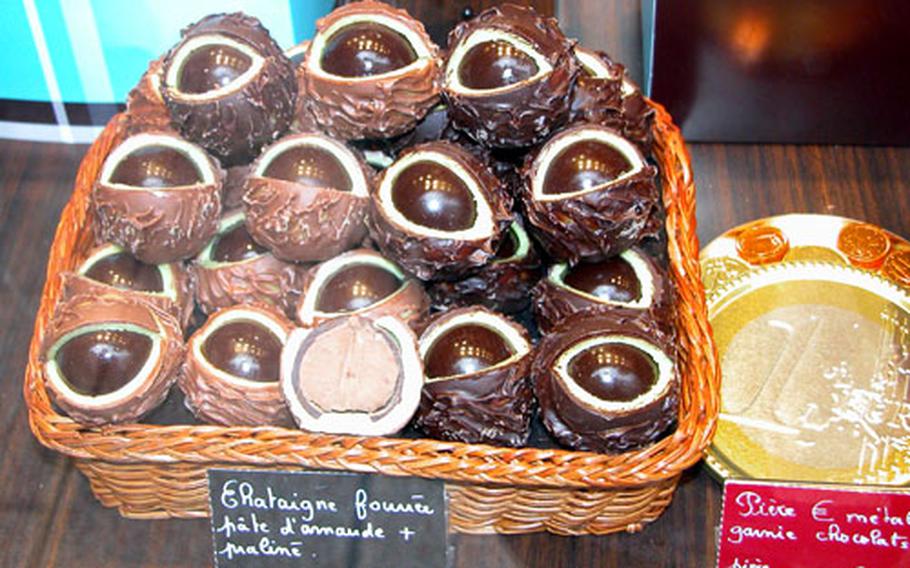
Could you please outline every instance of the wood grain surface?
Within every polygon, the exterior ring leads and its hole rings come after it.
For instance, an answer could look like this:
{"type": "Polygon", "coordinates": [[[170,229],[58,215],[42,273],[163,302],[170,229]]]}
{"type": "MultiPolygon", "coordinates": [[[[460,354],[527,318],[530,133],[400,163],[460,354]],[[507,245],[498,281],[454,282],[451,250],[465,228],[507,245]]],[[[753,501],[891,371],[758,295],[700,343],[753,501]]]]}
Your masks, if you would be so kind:
{"type": "MultiPolygon", "coordinates": [[[[211,543],[207,520],[138,521],[125,519],[98,504],[72,462],[40,447],[29,431],[21,390],[28,342],[44,276],[45,260],[59,214],[68,197],[84,147],[1,141],[0,150],[0,422],[0,566],[143,566],[194,567],[211,565],[211,543]]],[[[720,145],[691,146],[698,192],[699,235],[704,244],[731,226],[759,217],[794,212],[830,213],[871,221],[906,237],[910,235],[910,148],[720,145]]],[[[686,474],[668,511],[638,534],[571,538],[541,534],[501,537],[452,535],[457,568],[511,567],[713,566],[715,529],[719,519],[720,489],[700,465],[686,474]]],[[[557,8],[574,34],[590,45],[632,50],[636,42],[624,34],[638,34],[637,11],[625,0],[562,1],[557,8]]],[[[467,2],[402,2],[426,19],[456,16],[467,2]]],[[[641,61],[639,55],[615,52],[627,62],[641,61]]],[[[553,1],[537,3],[553,10],[553,1]]]]}

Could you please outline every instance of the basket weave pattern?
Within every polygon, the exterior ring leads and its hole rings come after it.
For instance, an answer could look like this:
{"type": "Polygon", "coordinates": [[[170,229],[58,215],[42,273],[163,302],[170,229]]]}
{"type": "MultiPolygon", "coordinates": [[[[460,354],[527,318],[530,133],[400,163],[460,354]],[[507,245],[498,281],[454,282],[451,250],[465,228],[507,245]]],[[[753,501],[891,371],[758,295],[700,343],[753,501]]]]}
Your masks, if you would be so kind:
{"type": "Polygon", "coordinates": [[[39,347],[61,291],[60,273],[77,267],[92,244],[90,190],[105,158],[123,135],[123,116],[115,117],[89,150],[80,167],[72,197],[63,212],[51,250],[46,281],[30,347],[24,387],[31,429],[43,445],[76,459],[76,465],[88,478],[95,496],[106,506],[117,507],[124,516],[143,518],[208,516],[206,470],[211,467],[342,470],[444,479],[450,500],[450,527],[459,532],[521,533],[545,530],[561,534],[602,534],[619,530],[637,530],[654,519],[668,506],[682,471],[700,460],[714,432],[719,402],[719,373],[716,351],[708,323],[698,261],[698,244],[695,228],[695,192],[688,153],[678,129],[663,108],[656,104],[654,156],[660,166],[666,211],[671,279],[679,297],[677,320],[681,384],[679,426],[674,434],[647,448],[615,456],[555,449],[506,448],[432,440],[324,435],[271,427],[161,426],[134,424],[87,428],[54,411],[44,386],[39,347]]]}

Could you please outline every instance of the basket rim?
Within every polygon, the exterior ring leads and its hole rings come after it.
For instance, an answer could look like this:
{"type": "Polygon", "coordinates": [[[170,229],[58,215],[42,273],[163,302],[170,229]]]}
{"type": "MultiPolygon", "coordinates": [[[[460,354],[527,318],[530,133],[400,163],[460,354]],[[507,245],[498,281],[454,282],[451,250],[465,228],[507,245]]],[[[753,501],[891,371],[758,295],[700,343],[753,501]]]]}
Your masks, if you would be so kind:
{"type": "Polygon", "coordinates": [[[50,251],[46,279],[31,341],[23,389],[33,434],[46,447],[72,457],[116,463],[187,463],[248,466],[288,466],[434,478],[459,483],[508,486],[600,489],[639,486],[671,479],[701,459],[715,431],[719,406],[720,375],[715,344],[708,321],[704,290],[698,263],[698,241],[695,231],[695,193],[690,156],[677,126],[662,105],[646,99],[655,112],[654,158],[659,162],[665,208],[670,272],[678,297],[679,352],[688,347],[688,357],[681,371],[680,421],[674,433],[646,448],[617,455],[531,447],[513,448],[425,439],[327,435],[275,427],[232,427],[209,425],[157,425],[131,424],[91,427],[80,424],[54,411],[45,388],[39,353],[46,327],[61,290],[60,273],[73,267],[72,252],[81,237],[84,241],[91,187],[105,157],[124,134],[126,118],[123,113],[113,117],[81,162],[72,196],[63,211],[50,251]]]}

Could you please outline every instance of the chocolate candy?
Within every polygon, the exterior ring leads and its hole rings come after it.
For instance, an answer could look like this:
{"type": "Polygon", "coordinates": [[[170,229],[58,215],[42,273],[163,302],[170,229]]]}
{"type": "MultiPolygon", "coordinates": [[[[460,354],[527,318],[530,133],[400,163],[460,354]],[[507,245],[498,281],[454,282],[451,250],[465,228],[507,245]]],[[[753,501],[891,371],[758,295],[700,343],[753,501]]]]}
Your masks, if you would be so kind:
{"type": "Polygon", "coordinates": [[[528,80],[538,73],[539,69],[533,58],[512,44],[505,41],[488,41],[471,47],[463,57],[457,70],[461,83],[468,88],[478,90],[502,88],[528,80]]]}
{"type": "Polygon", "coordinates": [[[339,270],[329,278],[323,286],[318,296],[316,307],[320,312],[350,312],[364,309],[389,296],[397,291],[401,286],[403,282],[400,277],[386,269],[375,265],[365,264],[349,264],[339,270]]]}
{"type": "Polygon", "coordinates": [[[253,259],[266,253],[266,249],[253,241],[243,223],[239,223],[226,232],[215,237],[215,242],[211,256],[213,261],[223,263],[241,262],[247,260],[253,259]]]}
{"type": "Polygon", "coordinates": [[[325,188],[330,187],[338,191],[351,191],[353,185],[350,177],[345,168],[332,153],[321,148],[309,146],[293,146],[276,156],[263,171],[262,176],[277,179],[284,180],[304,186],[316,188],[325,188]]]}
{"type": "Polygon", "coordinates": [[[228,86],[242,76],[252,65],[252,58],[246,53],[228,45],[213,45],[199,48],[189,54],[184,60],[178,73],[177,88],[184,93],[195,94],[201,94],[228,86]]]}
{"type": "Polygon", "coordinates": [[[117,288],[145,292],[163,292],[163,283],[160,269],[156,266],[142,263],[124,251],[120,250],[97,259],[82,274],[95,281],[117,288]]]}
{"type": "Polygon", "coordinates": [[[592,140],[582,140],[568,147],[552,159],[543,182],[542,190],[544,194],[563,194],[584,191],[609,183],[631,169],[632,165],[624,154],[611,145],[592,140]]]}
{"type": "Polygon", "coordinates": [[[54,359],[62,375],[63,380],[77,393],[93,397],[114,392],[123,386],[136,376],[145,364],[150,354],[153,341],[150,335],[111,326],[104,329],[86,332],[71,338],[62,343],[57,350],[54,359]]]}
{"type": "Polygon", "coordinates": [[[483,307],[473,306],[450,310],[432,319],[420,337],[420,350],[424,361],[426,380],[416,423],[421,429],[432,437],[465,442],[517,446],[527,442],[533,408],[532,388],[527,378],[530,362],[531,345],[525,329],[510,320],[483,307]]]}
{"type": "Polygon", "coordinates": [[[240,305],[216,311],[189,339],[187,355],[179,381],[187,406],[203,421],[227,425],[274,425],[285,426],[293,424],[283,400],[278,385],[281,353],[293,325],[289,320],[273,308],[260,305],[240,305]]]}
{"type": "Polygon", "coordinates": [[[322,53],[320,65],[325,72],[344,77],[366,77],[383,74],[402,68],[416,61],[417,55],[407,39],[386,26],[370,22],[362,22],[344,27],[327,39],[322,53]]]}
{"type": "Polygon", "coordinates": [[[657,380],[657,367],[651,356],[639,348],[623,343],[605,343],[581,351],[570,360],[566,370],[569,376],[583,389],[598,399],[623,402],[629,402],[651,389],[657,380]]]}
{"type": "Polygon", "coordinates": [[[436,163],[427,161],[415,163],[397,175],[393,183],[391,194],[393,204],[408,220],[428,228],[446,231],[455,231],[469,229],[474,223],[476,216],[474,200],[469,189],[462,179],[452,171],[436,163]]]}
{"type": "Polygon", "coordinates": [[[633,267],[621,255],[596,263],[582,263],[570,268],[564,273],[563,281],[567,286],[604,300],[618,302],[632,302],[641,299],[641,283],[638,278],[633,267]]]}

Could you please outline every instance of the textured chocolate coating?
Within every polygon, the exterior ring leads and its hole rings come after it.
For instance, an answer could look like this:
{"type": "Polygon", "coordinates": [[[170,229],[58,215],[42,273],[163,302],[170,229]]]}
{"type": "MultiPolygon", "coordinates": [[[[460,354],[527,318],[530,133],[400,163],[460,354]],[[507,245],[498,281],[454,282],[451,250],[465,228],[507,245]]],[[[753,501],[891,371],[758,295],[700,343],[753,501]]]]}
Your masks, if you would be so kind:
{"type": "Polygon", "coordinates": [[[528,220],[533,227],[538,241],[552,257],[574,263],[582,259],[598,260],[618,254],[647,237],[655,235],[660,226],[652,220],[658,214],[660,194],[656,184],[657,169],[649,165],[632,175],[583,194],[546,201],[535,198],[533,194],[533,179],[547,172],[541,172],[541,157],[546,148],[563,138],[598,130],[619,135],[614,131],[598,125],[582,123],[565,129],[551,139],[535,154],[528,157],[522,170],[521,196],[528,220]]]}
{"type": "MultiPolygon", "coordinates": [[[[532,289],[541,276],[541,261],[531,241],[526,254],[520,258],[513,257],[517,241],[513,233],[516,230],[524,231],[523,226],[517,229],[511,226],[506,232],[492,260],[466,277],[458,280],[434,282],[428,286],[427,290],[432,299],[433,307],[439,310],[444,310],[455,307],[479,304],[504,313],[517,313],[525,309],[530,302],[532,289]]],[[[520,217],[516,216],[513,224],[522,224],[520,217]]]]}
{"type": "Polygon", "coordinates": [[[367,77],[392,72],[416,61],[417,56],[412,47],[404,37],[385,26],[370,22],[358,22],[342,28],[327,39],[320,61],[321,68],[328,73],[344,77],[367,77]]]}
{"type": "MultiPolygon", "coordinates": [[[[527,352],[503,365],[445,379],[429,381],[425,384],[416,423],[429,437],[471,443],[486,443],[509,446],[521,446],[527,442],[534,405],[532,390],[528,375],[531,362],[530,348],[527,352]]],[[[440,325],[462,314],[480,312],[493,313],[481,307],[467,307],[452,310],[439,315],[430,322],[421,337],[425,338],[440,325]]],[[[499,315],[501,326],[517,330],[530,347],[530,341],[524,328],[499,315]]]]}
{"type": "MultiPolygon", "coordinates": [[[[408,15],[405,11],[394,8],[385,3],[368,0],[344,5],[317,21],[315,43],[337,22],[347,17],[360,15],[375,16],[380,15],[412,30],[429,51],[430,56],[416,59],[414,63],[379,75],[357,76],[343,76],[332,71],[354,74],[360,71],[350,58],[337,60],[332,59],[328,70],[322,64],[329,58],[313,49],[308,50],[305,60],[299,68],[302,78],[301,82],[308,109],[321,129],[341,139],[364,139],[393,137],[412,129],[423,116],[438,102],[440,88],[438,48],[428,36],[422,24],[408,15]]],[[[391,30],[383,34],[398,36],[397,32],[391,30]]],[[[399,64],[408,57],[395,57],[399,64]]],[[[343,27],[335,36],[345,32],[343,27]]]]}
{"type": "Polygon", "coordinates": [[[172,125],[170,113],[161,95],[161,88],[164,56],[150,62],[149,66],[136,85],[127,95],[125,129],[127,136],[149,131],[176,131],[172,125]]]}
{"type": "Polygon", "coordinates": [[[96,403],[88,404],[67,389],[63,389],[46,375],[45,384],[54,402],[69,416],[80,423],[95,425],[136,421],[160,404],[166,397],[171,386],[177,380],[177,370],[184,353],[181,328],[172,315],[139,297],[108,294],[91,294],[70,296],[56,306],[53,316],[42,339],[42,361],[47,364],[49,351],[61,338],[86,326],[104,325],[113,328],[124,324],[138,327],[159,338],[161,343],[159,356],[145,376],[135,376],[136,386],[129,389],[132,393],[123,393],[101,404],[96,403]]]}
{"type": "MultiPolygon", "coordinates": [[[[301,281],[306,267],[280,260],[251,240],[244,224],[241,222],[228,231],[227,235],[236,235],[242,249],[252,253],[242,260],[220,261],[216,258],[205,258],[201,255],[195,259],[190,268],[195,278],[196,301],[203,312],[209,315],[219,309],[239,304],[261,303],[273,306],[286,314],[291,314],[299,296],[301,281]]],[[[213,252],[217,252],[219,245],[225,241],[221,238],[213,247],[213,252]]]]}
{"type": "Polygon", "coordinates": [[[508,148],[530,146],[545,140],[568,120],[571,99],[570,94],[579,71],[573,52],[573,43],[564,36],[555,19],[542,17],[530,8],[508,4],[486,10],[473,19],[460,23],[449,35],[450,54],[473,33],[480,29],[504,32],[524,39],[540,53],[552,67],[551,71],[536,79],[522,82],[497,90],[466,91],[456,88],[449,80],[451,76],[447,73],[444,89],[444,94],[450,106],[449,115],[455,126],[485,146],[508,148]]]}
{"type": "Polygon", "coordinates": [[[202,178],[194,163],[183,153],[165,146],[146,146],[135,151],[124,157],[114,169],[109,179],[110,183],[145,188],[169,188],[193,185],[202,183],[202,178]]]}
{"type": "Polygon", "coordinates": [[[666,434],[677,422],[679,387],[675,371],[668,388],[651,402],[637,409],[630,409],[607,413],[587,406],[584,402],[573,397],[556,376],[554,365],[563,352],[585,339],[613,335],[632,337],[654,345],[675,362],[675,349],[673,338],[641,319],[630,319],[620,316],[591,316],[572,319],[544,337],[538,346],[532,369],[534,391],[540,405],[540,415],[545,425],[560,444],[576,450],[618,453],[646,446],[666,434]]]}
{"type": "Polygon", "coordinates": [[[183,45],[192,39],[202,36],[224,36],[250,47],[263,58],[262,66],[253,78],[241,85],[234,85],[227,93],[198,98],[189,97],[175,85],[162,84],[162,95],[170,111],[172,121],[186,138],[204,147],[219,159],[225,167],[247,163],[257,156],[262,147],[275,139],[288,129],[294,114],[297,95],[297,85],[292,64],[257,19],[240,13],[210,15],[183,30],[181,40],[167,55],[164,62],[164,77],[168,77],[170,69],[183,45]]]}
{"type": "MultiPolygon", "coordinates": [[[[111,252],[113,257],[122,259],[111,263],[101,259],[87,273],[67,272],[62,274],[63,284],[63,297],[68,298],[80,295],[106,295],[121,296],[125,298],[134,297],[153,304],[172,315],[184,329],[188,326],[194,309],[193,296],[193,283],[188,272],[182,263],[171,263],[160,267],[169,271],[172,275],[171,286],[168,290],[164,290],[164,283],[159,268],[141,263],[130,257],[129,261],[122,260],[123,255],[129,254],[112,247],[111,252]],[[161,282],[160,292],[138,289],[136,274],[147,270],[157,272],[157,278],[148,275],[140,280],[150,280],[154,284],[161,282]],[[129,265],[137,265],[143,268],[133,269],[129,265]]],[[[87,258],[92,256],[107,245],[103,245],[88,251],[87,258]]]]}
{"type": "Polygon", "coordinates": [[[614,61],[604,52],[591,50],[576,46],[575,51],[587,53],[590,57],[595,58],[607,69],[607,73],[599,77],[592,76],[583,65],[572,96],[571,114],[570,118],[572,122],[581,121],[597,123],[617,130],[638,146],[645,155],[650,154],[653,138],[654,109],[649,105],[638,87],[631,82],[624,66],[614,61]]]}
{"type": "Polygon", "coordinates": [[[429,228],[447,231],[456,231],[470,228],[476,219],[476,210],[472,194],[462,179],[452,171],[432,161],[416,162],[398,175],[393,183],[391,194],[393,206],[410,221],[429,228]]]}
{"type": "Polygon", "coordinates": [[[472,89],[494,89],[504,87],[527,80],[534,76],[540,70],[532,58],[508,42],[502,41],[488,41],[472,47],[464,56],[460,63],[457,71],[462,85],[472,89]]]}
{"type": "Polygon", "coordinates": [[[510,220],[511,198],[502,183],[482,160],[467,150],[453,143],[440,141],[417,146],[403,152],[399,159],[403,159],[412,153],[425,151],[443,154],[456,162],[476,180],[482,197],[489,204],[494,228],[491,235],[473,239],[439,238],[412,231],[398,223],[389,216],[387,211],[390,204],[381,202],[379,198],[379,189],[383,179],[390,173],[388,169],[381,173],[372,195],[372,207],[369,222],[370,234],[384,255],[394,260],[409,272],[423,280],[442,279],[455,279],[488,262],[495,254],[496,246],[510,220]]]}
{"type": "MultiPolygon", "coordinates": [[[[204,361],[203,337],[213,326],[223,324],[231,333],[231,327],[238,325],[259,329],[253,333],[271,336],[271,351],[280,353],[281,347],[273,343],[284,343],[270,331],[265,331],[261,323],[250,320],[249,315],[254,314],[274,322],[287,334],[294,327],[289,320],[273,308],[262,305],[243,305],[224,309],[210,316],[205,324],[191,336],[187,344],[187,355],[180,372],[179,385],[184,394],[186,405],[200,420],[211,423],[227,425],[264,426],[291,426],[293,422],[282,396],[278,382],[277,355],[273,352],[264,365],[261,358],[258,364],[261,373],[251,377],[236,376],[232,381],[213,371],[213,366],[204,361]]],[[[226,349],[225,359],[231,360],[233,349],[226,349]]],[[[211,335],[218,334],[217,328],[211,335]]]]}
{"type": "MultiPolygon", "coordinates": [[[[139,260],[151,264],[169,263],[197,254],[215,233],[221,211],[221,188],[223,172],[210,157],[206,156],[203,166],[210,169],[214,182],[206,184],[201,183],[178,187],[159,187],[120,189],[107,180],[99,178],[93,187],[92,198],[100,240],[115,243],[130,251],[139,260]]],[[[155,133],[161,135],[177,137],[166,133],[155,133]]]]}
{"type": "Polygon", "coordinates": [[[639,248],[635,248],[625,254],[636,254],[645,263],[653,286],[651,304],[640,309],[618,305],[612,302],[628,302],[639,299],[643,285],[635,275],[627,273],[631,266],[617,256],[601,261],[576,265],[567,272],[563,283],[558,282],[548,275],[540,280],[532,291],[535,320],[543,333],[549,333],[562,322],[588,314],[620,314],[628,318],[640,318],[660,328],[667,334],[673,334],[673,319],[674,297],[666,272],[654,259],[639,248]],[[609,267],[620,264],[625,266],[617,271],[609,267]],[[601,302],[579,292],[599,297],[601,302]],[[614,281],[604,285],[604,278],[614,281]],[[620,279],[618,290],[614,278],[620,279]]]}
{"type": "MultiPolygon", "coordinates": [[[[364,195],[356,195],[347,189],[324,184],[306,185],[274,178],[252,175],[246,179],[246,191],[243,198],[248,230],[255,241],[266,247],[277,257],[284,260],[307,262],[324,260],[337,255],[361,243],[367,232],[365,221],[369,207],[369,198],[364,195]]],[[[363,176],[368,190],[372,183],[372,170],[355,151],[342,146],[361,170],[349,172],[343,180],[350,180],[352,176],[363,176]]],[[[275,144],[291,140],[304,140],[316,135],[337,145],[333,139],[317,134],[301,134],[284,137],[275,144]]],[[[253,166],[253,172],[258,166],[260,158],[253,166]]]]}
{"type": "Polygon", "coordinates": [[[245,182],[250,170],[250,164],[233,166],[226,169],[223,184],[222,195],[223,211],[226,213],[242,207],[242,197],[245,191],[245,182]]]}
{"type": "MultiPolygon", "coordinates": [[[[385,272],[392,278],[373,278],[368,286],[358,278],[368,271],[372,272],[374,265],[366,264],[366,260],[383,258],[378,252],[367,249],[354,249],[332,260],[345,264],[350,263],[354,266],[348,270],[340,269],[329,276],[327,263],[316,265],[308,271],[301,286],[302,290],[296,311],[297,321],[305,327],[313,327],[327,320],[349,315],[353,312],[376,319],[385,316],[393,316],[403,321],[413,328],[417,328],[428,314],[429,300],[420,282],[410,277],[401,282],[391,273],[385,272]],[[322,311],[331,308],[345,307],[344,311],[322,311]],[[321,286],[315,286],[317,278],[326,278],[321,286]],[[389,291],[394,280],[398,282],[394,290],[389,291]],[[336,285],[340,289],[330,289],[336,285]]],[[[375,266],[375,270],[385,270],[375,266]]]]}
{"type": "Polygon", "coordinates": [[[279,377],[279,362],[282,342],[272,331],[257,322],[243,321],[231,321],[218,327],[203,341],[201,349],[203,354],[212,365],[224,372],[243,379],[259,382],[276,382],[279,377]]]}
{"type": "Polygon", "coordinates": [[[153,342],[149,336],[138,332],[119,329],[112,327],[75,336],[63,343],[56,353],[55,359],[65,382],[77,393],[92,396],[97,396],[114,392],[126,384],[138,374],[150,355],[153,342]]]}

